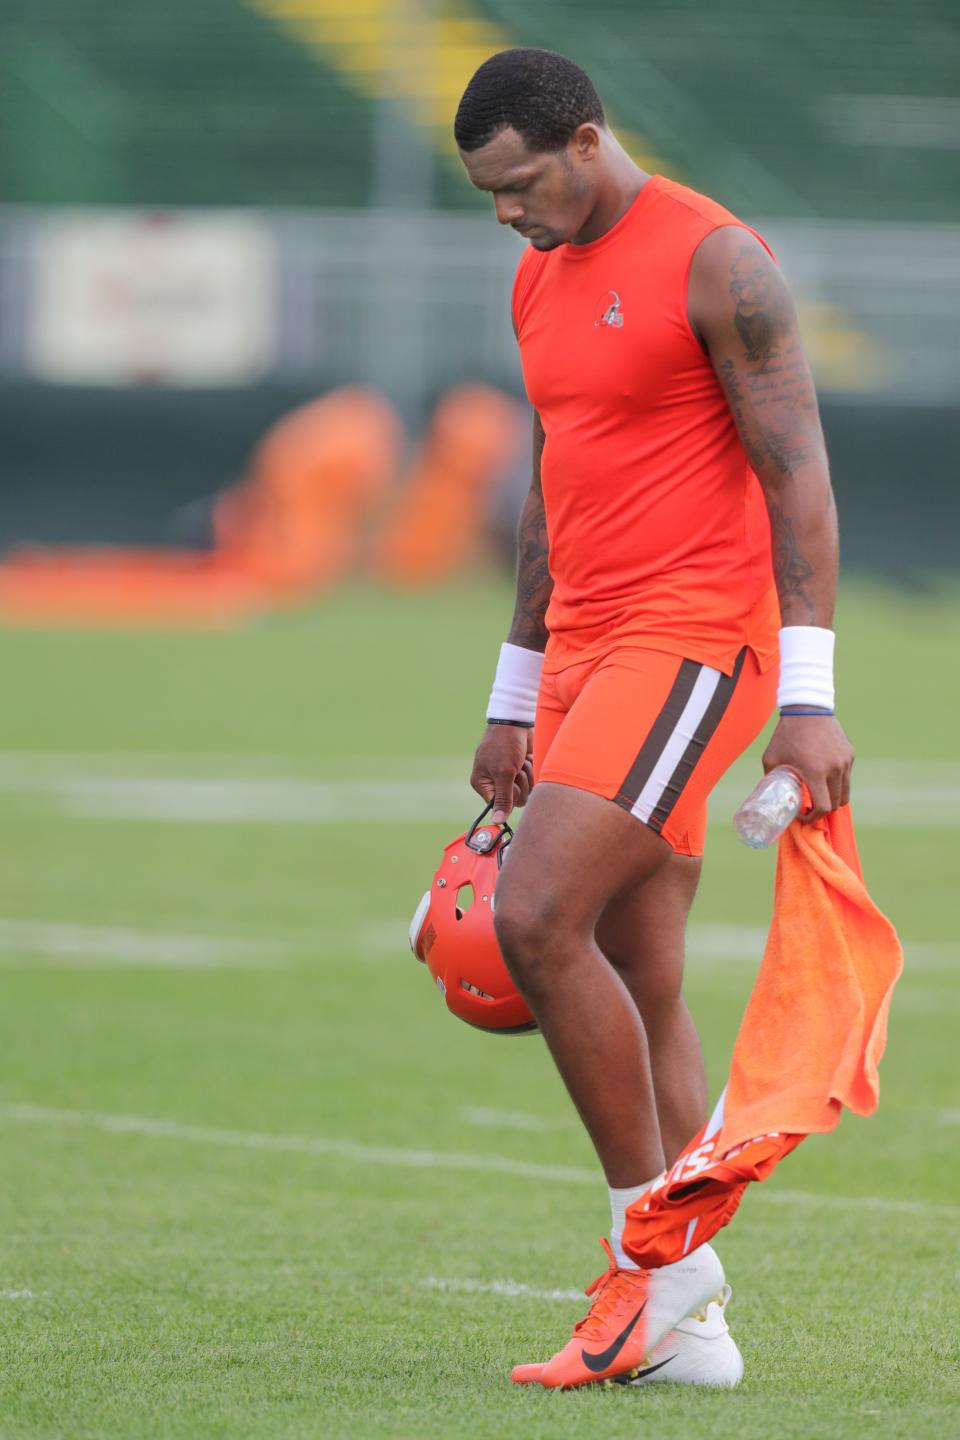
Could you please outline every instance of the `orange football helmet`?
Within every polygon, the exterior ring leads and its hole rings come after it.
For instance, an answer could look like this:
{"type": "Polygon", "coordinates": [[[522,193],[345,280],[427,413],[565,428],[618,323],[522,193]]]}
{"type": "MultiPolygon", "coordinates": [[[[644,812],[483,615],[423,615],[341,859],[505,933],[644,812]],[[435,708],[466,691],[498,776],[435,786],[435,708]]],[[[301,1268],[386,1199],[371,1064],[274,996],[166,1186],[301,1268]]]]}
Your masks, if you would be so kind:
{"type": "Polygon", "coordinates": [[[415,913],[409,931],[410,946],[415,956],[426,964],[450,1011],[468,1024],[492,1033],[525,1034],[538,1032],[537,1024],[510,976],[499,949],[493,923],[495,886],[514,832],[505,822],[480,828],[492,805],[488,805],[469,830],[446,846],[430,890],[425,893],[415,913]]]}

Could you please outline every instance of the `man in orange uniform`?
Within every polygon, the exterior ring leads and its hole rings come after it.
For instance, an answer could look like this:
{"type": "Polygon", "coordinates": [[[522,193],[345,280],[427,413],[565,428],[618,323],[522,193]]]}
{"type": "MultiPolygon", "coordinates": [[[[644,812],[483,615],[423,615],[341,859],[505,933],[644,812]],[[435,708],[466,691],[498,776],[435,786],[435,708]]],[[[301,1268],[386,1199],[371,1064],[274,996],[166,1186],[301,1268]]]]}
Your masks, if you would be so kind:
{"type": "Polygon", "coordinates": [[[725,1338],[722,1364],[692,1361],[678,1378],[735,1384],[743,1367],[713,1297],[727,1295],[721,1264],[707,1244],[676,1265],[641,1271],[620,1246],[625,1210],[671,1162],[706,1119],[706,1084],[697,1034],[681,996],[685,922],[700,874],[708,793],[779,707],[780,717],[763,764],[794,766],[810,788],[811,820],[847,801],[852,750],[833,712],[833,617],[837,564],[836,518],[816,400],[790,293],[765,242],[716,202],[636,166],[611,133],[593,84],[574,62],[546,51],[518,49],[492,56],[472,77],[458,108],[454,132],[470,181],[493,197],[497,219],[529,239],[514,286],[513,317],[533,419],[533,481],[519,521],[517,606],[502,650],[471,782],[501,817],[530,800],[497,892],[496,929],[503,956],[534,1014],[600,1158],[611,1193],[610,1267],[593,1288],[594,1303],[568,1343],[547,1362],[516,1367],[514,1381],[562,1388],[609,1379],[673,1378],[660,1342],[679,1353],[693,1312],[713,1314],[713,1335],[725,1338]]]}

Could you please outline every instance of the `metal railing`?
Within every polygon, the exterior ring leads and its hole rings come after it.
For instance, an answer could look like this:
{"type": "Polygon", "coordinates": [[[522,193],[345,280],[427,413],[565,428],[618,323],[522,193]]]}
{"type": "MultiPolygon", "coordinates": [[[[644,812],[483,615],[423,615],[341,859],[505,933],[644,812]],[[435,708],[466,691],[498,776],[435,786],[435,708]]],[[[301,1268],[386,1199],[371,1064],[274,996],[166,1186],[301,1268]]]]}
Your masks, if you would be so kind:
{"type": "MultiPolygon", "coordinates": [[[[374,210],[253,212],[269,236],[276,310],[275,341],[270,373],[277,380],[329,383],[361,379],[381,386],[398,400],[422,399],[458,379],[483,378],[517,390],[521,380],[509,313],[512,278],[522,243],[488,216],[446,212],[424,213],[374,210]]],[[[753,221],[774,247],[800,299],[821,388],[905,401],[951,405],[960,395],[960,225],[760,220],[753,221]]],[[[27,378],[34,238],[53,212],[38,208],[0,210],[0,371],[8,379],[27,378]]]]}

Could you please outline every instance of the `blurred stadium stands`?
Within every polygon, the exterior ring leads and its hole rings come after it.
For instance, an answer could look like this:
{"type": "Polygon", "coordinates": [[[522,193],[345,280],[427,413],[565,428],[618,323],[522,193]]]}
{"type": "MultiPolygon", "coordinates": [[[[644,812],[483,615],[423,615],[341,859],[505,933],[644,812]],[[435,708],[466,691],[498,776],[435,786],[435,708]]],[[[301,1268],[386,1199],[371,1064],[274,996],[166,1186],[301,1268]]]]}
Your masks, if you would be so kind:
{"type": "Polygon", "coordinates": [[[612,113],[649,139],[672,169],[697,188],[722,194],[726,204],[752,214],[865,219],[960,220],[960,189],[957,184],[960,52],[960,11],[954,0],[727,0],[607,0],[586,6],[573,0],[482,0],[482,9],[508,22],[517,44],[545,44],[576,55],[593,76],[612,113]]]}
{"type": "Polygon", "coordinates": [[[412,144],[437,153],[421,202],[462,207],[477,202],[459,170],[452,139],[451,118],[466,78],[487,55],[510,44],[546,45],[577,57],[594,77],[620,130],[627,126],[656,164],[753,214],[880,220],[960,220],[957,156],[960,127],[960,12],[954,0],[731,0],[719,5],[696,0],[593,0],[445,0],[169,0],[161,7],[123,4],[121,0],[3,0],[0,13],[4,73],[0,189],[11,202],[155,205],[361,206],[374,200],[380,104],[412,144]]]}
{"type": "Polygon", "coordinates": [[[462,86],[484,56],[508,44],[544,44],[575,56],[594,76],[616,128],[638,159],[721,198],[768,235],[797,289],[824,402],[850,561],[900,572],[954,566],[960,390],[960,5],[954,0],[734,0],[608,0],[587,6],[558,0],[175,0],[154,8],[111,0],[0,0],[0,440],[6,458],[0,540],[164,540],[175,509],[236,479],[254,442],[276,415],[333,385],[363,380],[389,395],[413,430],[448,383],[479,378],[516,393],[520,379],[506,312],[518,241],[501,231],[462,175],[452,142],[451,121],[462,86]]]}

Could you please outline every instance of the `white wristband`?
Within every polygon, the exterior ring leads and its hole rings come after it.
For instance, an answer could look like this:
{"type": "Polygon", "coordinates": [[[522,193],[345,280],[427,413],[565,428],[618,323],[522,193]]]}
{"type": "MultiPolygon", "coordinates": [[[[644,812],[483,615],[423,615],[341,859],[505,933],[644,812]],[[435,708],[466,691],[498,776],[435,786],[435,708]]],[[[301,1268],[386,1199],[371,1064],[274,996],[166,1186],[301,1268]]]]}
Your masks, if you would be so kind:
{"type": "Polygon", "coordinates": [[[507,642],[502,645],[493,686],[487,710],[487,719],[533,725],[535,718],[537,699],[544,660],[542,652],[527,649],[507,642]]]}
{"type": "Polygon", "coordinates": [[[778,709],[790,706],[807,706],[832,710],[834,706],[834,686],[833,665],[835,636],[832,630],[811,626],[790,626],[779,629],[780,655],[780,672],[777,699],[778,709]]]}

